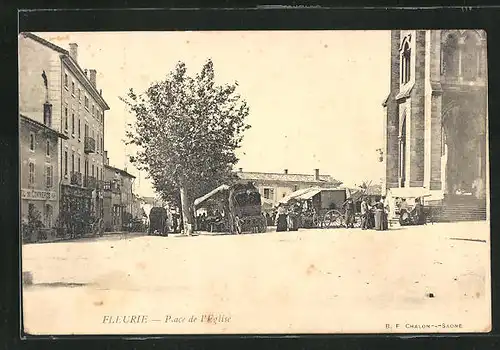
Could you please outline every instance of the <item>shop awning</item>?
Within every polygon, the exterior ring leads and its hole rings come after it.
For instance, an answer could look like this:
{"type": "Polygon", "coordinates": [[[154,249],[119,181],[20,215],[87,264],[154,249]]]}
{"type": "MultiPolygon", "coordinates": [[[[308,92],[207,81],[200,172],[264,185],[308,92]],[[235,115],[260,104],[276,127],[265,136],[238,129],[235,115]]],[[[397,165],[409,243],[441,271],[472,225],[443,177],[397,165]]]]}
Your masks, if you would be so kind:
{"type": "Polygon", "coordinates": [[[307,193],[313,189],[317,189],[314,187],[310,188],[307,188],[298,190],[293,192],[282,198],[282,199],[278,202],[282,204],[286,204],[291,200],[296,199],[300,196],[307,193]]]}
{"type": "Polygon", "coordinates": [[[431,196],[431,194],[429,190],[425,188],[421,187],[411,187],[407,188],[392,188],[388,190],[388,194],[392,197],[411,198],[426,197],[431,196]]]}
{"type": "Polygon", "coordinates": [[[322,191],[322,189],[311,189],[311,190],[307,192],[296,197],[299,200],[308,200],[312,198],[316,195],[322,191]]]}
{"type": "Polygon", "coordinates": [[[216,194],[229,189],[229,186],[227,185],[222,185],[201,197],[197,198],[194,202],[194,206],[197,207],[216,194]]]}

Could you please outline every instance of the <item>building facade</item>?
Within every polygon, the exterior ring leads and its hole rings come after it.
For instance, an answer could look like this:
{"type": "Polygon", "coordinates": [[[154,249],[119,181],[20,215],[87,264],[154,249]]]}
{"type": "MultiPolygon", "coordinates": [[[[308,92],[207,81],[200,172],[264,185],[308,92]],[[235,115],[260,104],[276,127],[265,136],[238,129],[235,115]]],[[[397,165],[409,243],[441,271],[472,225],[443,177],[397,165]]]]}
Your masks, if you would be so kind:
{"type": "Polygon", "coordinates": [[[20,152],[20,162],[21,212],[22,221],[27,222],[30,215],[37,211],[40,215],[41,220],[45,229],[53,229],[56,225],[57,214],[59,211],[59,176],[58,155],[60,138],[65,139],[68,137],[51,128],[47,125],[31,119],[21,114],[19,128],[20,152]]]}
{"type": "Polygon", "coordinates": [[[398,30],[391,32],[391,66],[390,93],[383,105],[386,109],[384,126],[385,130],[385,181],[383,191],[397,187],[417,187],[429,190],[432,195],[428,201],[444,205],[467,201],[478,207],[486,207],[488,176],[487,117],[487,69],[485,32],[476,30],[398,30]]]}
{"type": "Polygon", "coordinates": [[[278,173],[244,172],[241,168],[237,173],[241,183],[246,183],[250,182],[254,183],[259,190],[262,200],[264,209],[272,209],[282,198],[291,193],[298,190],[315,186],[328,188],[340,186],[342,183],[329,175],[321,175],[319,169],[315,169],[313,174],[290,174],[286,168],[282,173],[278,173]]]}
{"type": "Polygon", "coordinates": [[[136,209],[136,198],[133,192],[133,185],[135,177],[126,171],[109,165],[109,159],[106,157],[104,168],[103,204],[104,220],[104,227],[106,231],[123,231],[130,222],[136,209]]]}
{"type": "Polygon", "coordinates": [[[69,52],[31,33],[23,33],[19,36],[20,96],[20,112],[27,117],[49,126],[67,137],[59,146],[58,158],[60,185],[60,208],[67,220],[84,212],[91,218],[103,217],[102,183],[104,175],[104,112],[110,108],[102,97],[102,91],[98,91],[96,79],[97,74],[96,70],[83,70],[78,63],[78,45],[74,43],[70,44],[69,52]]]}

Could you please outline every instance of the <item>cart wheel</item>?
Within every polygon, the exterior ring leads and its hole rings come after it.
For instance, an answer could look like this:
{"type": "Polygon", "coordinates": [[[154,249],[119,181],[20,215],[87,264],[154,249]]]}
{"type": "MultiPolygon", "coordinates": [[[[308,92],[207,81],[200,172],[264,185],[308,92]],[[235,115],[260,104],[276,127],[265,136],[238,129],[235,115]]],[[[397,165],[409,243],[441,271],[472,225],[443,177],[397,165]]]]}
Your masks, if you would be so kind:
{"type": "Polygon", "coordinates": [[[340,213],[340,212],[336,210],[332,212],[332,221],[330,227],[337,228],[342,227],[344,223],[342,213],[340,213]]]}
{"type": "Polygon", "coordinates": [[[330,228],[335,220],[334,212],[327,212],[324,216],[322,222],[322,228],[330,228]]]}

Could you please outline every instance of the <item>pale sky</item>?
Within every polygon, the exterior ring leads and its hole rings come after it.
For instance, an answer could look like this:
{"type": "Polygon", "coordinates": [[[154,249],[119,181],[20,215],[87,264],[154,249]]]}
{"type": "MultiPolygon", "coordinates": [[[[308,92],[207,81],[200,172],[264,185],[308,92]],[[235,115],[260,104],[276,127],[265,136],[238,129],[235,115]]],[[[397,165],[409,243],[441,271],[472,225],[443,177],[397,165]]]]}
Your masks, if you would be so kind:
{"type": "Polygon", "coordinates": [[[390,36],[388,31],[230,31],[224,32],[150,32],[34,33],[66,49],[71,41],[78,44],[78,62],[83,69],[97,69],[97,88],[103,90],[103,96],[111,108],[105,115],[105,145],[111,165],[122,168],[137,176],[136,192],[141,195],[154,195],[149,181],[127,162],[127,153],[133,153],[133,148],[124,146],[125,126],[134,120],[118,97],[125,95],[130,87],[141,93],[153,82],[164,78],[175,66],[178,61],[184,61],[191,74],[199,71],[207,58],[213,59],[217,82],[222,83],[239,81],[239,92],[248,103],[251,111],[247,121],[253,127],[246,132],[242,147],[238,152],[240,160],[236,167],[248,171],[281,172],[286,168],[291,173],[313,174],[315,168],[352,186],[366,179],[378,183],[383,175],[383,164],[378,162],[376,149],[383,147],[383,101],[389,92],[390,36]]]}

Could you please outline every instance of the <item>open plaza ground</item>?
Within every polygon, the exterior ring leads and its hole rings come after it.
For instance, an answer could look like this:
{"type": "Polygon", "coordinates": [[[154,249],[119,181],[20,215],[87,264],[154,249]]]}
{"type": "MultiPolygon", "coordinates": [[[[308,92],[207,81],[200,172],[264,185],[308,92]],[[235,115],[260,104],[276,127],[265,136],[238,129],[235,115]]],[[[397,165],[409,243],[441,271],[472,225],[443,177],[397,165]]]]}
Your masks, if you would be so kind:
{"type": "Polygon", "coordinates": [[[23,287],[24,326],[26,332],[34,334],[107,334],[251,333],[348,333],[393,332],[451,332],[488,331],[490,326],[490,257],[489,222],[447,223],[408,227],[392,226],[388,232],[356,229],[315,229],[292,232],[239,235],[205,234],[192,237],[173,236],[165,237],[126,234],[78,241],[23,245],[23,271],[31,272],[34,283],[23,287]]]}

